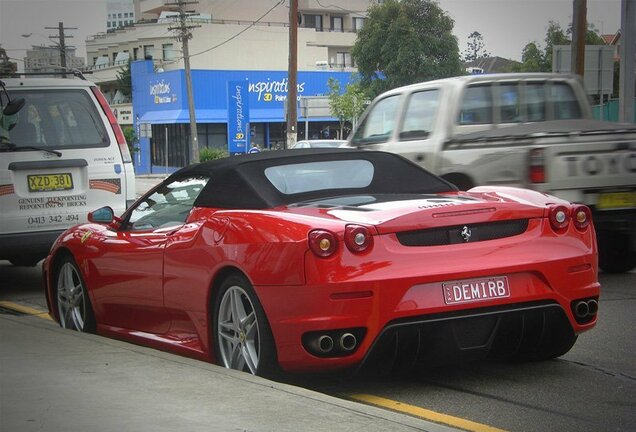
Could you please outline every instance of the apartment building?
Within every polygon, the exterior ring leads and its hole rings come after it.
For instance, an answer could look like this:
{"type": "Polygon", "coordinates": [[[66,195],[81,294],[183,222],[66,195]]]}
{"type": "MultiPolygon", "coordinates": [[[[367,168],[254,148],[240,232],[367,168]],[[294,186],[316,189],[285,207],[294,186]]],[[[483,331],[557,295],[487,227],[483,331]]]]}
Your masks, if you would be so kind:
{"type": "MultiPolygon", "coordinates": [[[[26,53],[24,60],[24,68],[25,72],[36,73],[59,73],[62,69],[62,61],[59,47],[55,46],[32,46],[26,53]]],[[[65,59],[67,69],[84,69],[84,58],[75,56],[76,49],[72,47],[65,47],[66,54],[65,59]]]]}
{"type": "Polygon", "coordinates": [[[109,32],[115,29],[133,25],[135,22],[134,4],[133,0],[107,0],[106,8],[107,12],[107,16],[106,27],[109,32]]]}
{"type": "MultiPolygon", "coordinates": [[[[285,122],[284,103],[288,64],[289,0],[200,0],[195,4],[186,5],[189,13],[187,23],[192,34],[189,45],[200,147],[228,148],[228,120],[227,91],[228,81],[249,80],[250,124],[252,140],[264,148],[279,148],[285,138],[285,122]],[[263,99],[263,93],[256,92],[257,84],[278,88],[279,92],[267,92],[270,99],[263,99]]],[[[189,132],[181,43],[175,37],[177,7],[174,0],[134,0],[134,13],[138,20],[135,24],[93,36],[86,41],[88,68],[92,70],[91,79],[99,84],[119,111],[126,109],[125,98],[114,90],[117,74],[130,61],[146,60],[143,66],[134,67],[132,113],[133,124],[142,136],[136,158],[137,172],[160,172],[188,164],[187,147],[189,132]]],[[[327,92],[327,80],[335,76],[344,87],[356,70],[350,54],[356,39],[356,34],[365,24],[367,9],[379,0],[341,0],[337,2],[320,0],[298,0],[297,66],[299,73],[298,96],[320,96],[327,92]]],[[[338,119],[326,117],[299,125],[299,139],[334,135],[338,119]]],[[[299,122],[305,121],[300,112],[299,122]]]]}

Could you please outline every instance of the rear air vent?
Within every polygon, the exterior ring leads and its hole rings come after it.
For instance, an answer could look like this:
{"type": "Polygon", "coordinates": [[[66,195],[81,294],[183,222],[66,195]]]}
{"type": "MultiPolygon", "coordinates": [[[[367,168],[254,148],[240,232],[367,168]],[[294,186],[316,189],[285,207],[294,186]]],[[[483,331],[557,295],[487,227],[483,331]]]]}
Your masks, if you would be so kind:
{"type": "Polygon", "coordinates": [[[505,221],[476,224],[472,224],[404,232],[397,233],[397,237],[400,243],[405,246],[434,246],[463,243],[470,243],[497,239],[509,237],[521,234],[527,230],[528,224],[528,219],[521,220],[509,220],[505,221]]]}

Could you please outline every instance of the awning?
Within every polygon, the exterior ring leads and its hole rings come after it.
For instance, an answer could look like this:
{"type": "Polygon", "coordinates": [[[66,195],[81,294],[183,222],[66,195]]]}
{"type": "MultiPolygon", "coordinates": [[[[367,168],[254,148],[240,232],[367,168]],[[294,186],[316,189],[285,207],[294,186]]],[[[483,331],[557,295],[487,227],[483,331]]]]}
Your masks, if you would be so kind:
{"type": "MultiPolygon", "coordinates": [[[[189,115],[188,110],[179,109],[175,110],[151,111],[147,112],[139,119],[139,123],[161,124],[182,123],[189,123],[189,115]]],[[[286,122],[284,115],[283,109],[250,109],[250,123],[286,122]]],[[[227,109],[218,109],[216,110],[196,110],[196,123],[227,123],[227,109]]],[[[319,118],[310,118],[309,121],[314,122],[320,121],[324,122],[329,121],[337,121],[337,118],[324,117],[319,118]]],[[[305,118],[298,116],[298,122],[304,122],[305,118]]]]}
{"type": "Polygon", "coordinates": [[[147,112],[139,119],[138,123],[163,124],[189,122],[189,115],[187,110],[163,110],[161,111],[151,111],[147,112]]]}

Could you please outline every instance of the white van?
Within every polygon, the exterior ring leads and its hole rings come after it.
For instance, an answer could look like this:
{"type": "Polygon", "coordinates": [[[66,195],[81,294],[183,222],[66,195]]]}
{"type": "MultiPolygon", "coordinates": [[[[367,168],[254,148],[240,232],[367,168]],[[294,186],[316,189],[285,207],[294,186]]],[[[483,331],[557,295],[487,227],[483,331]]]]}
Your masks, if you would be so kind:
{"type": "Polygon", "coordinates": [[[8,260],[15,265],[34,265],[46,256],[54,240],[68,227],[87,221],[87,212],[103,206],[111,206],[116,214],[120,214],[135,200],[135,180],[132,162],[124,135],[102,93],[95,84],[70,74],[70,78],[11,78],[0,81],[0,215],[0,259],[8,260]]]}

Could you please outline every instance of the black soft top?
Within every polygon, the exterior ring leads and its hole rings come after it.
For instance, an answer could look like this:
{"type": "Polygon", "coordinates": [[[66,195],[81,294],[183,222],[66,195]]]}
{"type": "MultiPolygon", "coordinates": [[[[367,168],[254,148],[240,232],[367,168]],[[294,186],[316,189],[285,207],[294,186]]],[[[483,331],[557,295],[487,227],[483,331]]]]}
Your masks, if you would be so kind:
{"type": "Polygon", "coordinates": [[[307,149],[283,150],[233,156],[207,162],[190,165],[172,174],[166,181],[195,176],[206,176],[210,179],[194,203],[195,206],[202,207],[237,209],[266,209],[316,199],[354,194],[361,195],[420,193],[428,194],[458,190],[454,186],[399,155],[384,152],[342,148],[307,149]],[[274,166],[314,162],[365,159],[374,165],[374,175],[370,184],[364,188],[331,189],[289,194],[281,193],[265,176],[265,169],[274,166]]]}

